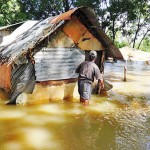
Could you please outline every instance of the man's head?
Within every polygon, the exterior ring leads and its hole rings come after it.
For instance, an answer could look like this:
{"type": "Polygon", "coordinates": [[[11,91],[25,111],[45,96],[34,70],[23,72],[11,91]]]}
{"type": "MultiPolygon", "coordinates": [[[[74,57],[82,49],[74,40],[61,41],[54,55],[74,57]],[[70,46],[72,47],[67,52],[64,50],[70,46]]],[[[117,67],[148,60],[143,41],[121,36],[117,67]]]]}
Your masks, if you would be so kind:
{"type": "Polygon", "coordinates": [[[97,52],[93,50],[91,52],[90,50],[89,57],[90,62],[91,61],[96,60],[97,56],[97,52]]]}

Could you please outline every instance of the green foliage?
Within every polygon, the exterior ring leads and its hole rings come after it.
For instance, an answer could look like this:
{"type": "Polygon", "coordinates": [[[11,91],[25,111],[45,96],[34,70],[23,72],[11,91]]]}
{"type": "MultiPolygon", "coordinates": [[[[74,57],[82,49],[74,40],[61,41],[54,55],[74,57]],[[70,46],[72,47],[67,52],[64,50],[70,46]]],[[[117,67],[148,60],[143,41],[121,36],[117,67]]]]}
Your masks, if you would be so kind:
{"type": "Polygon", "coordinates": [[[21,10],[23,13],[28,15],[28,19],[33,19],[37,20],[44,19],[50,16],[55,16],[60,14],[64,12],[69,10],[70,9],[72,5],[71,5],[69,0],[18,0],[20,4],[21,8],[21,10]]]}
{"type": "Polygon", "coordinates": [[[78,7],[82,6],[86,6],[91,8],[95,10],[95,11],[98,10],[99,7],[97,6],[99,6],[101,1],[99,0],[78,0],[74,2],[74,6],[78,7]]]}
{"type": "Polygon", "coordinates": [[[145,52],[150,52],[150,38],[146,37],[143,41],[140,47],[140,50],[147,51],[145,52]]]}
{"type": "Polygon", "coordinates": [[[124,46],[129,46],[127,42],[124,41],[124,42],[115,41],[115,45],[119,48],[126,47],[124,46]]]}
{"type": "Polygon", "coordinates": [[[20,11],[20,6],[17,0],[0,0],[0,26],[11,24],[21,21],[25,20],[26,18],[26,16],[21,12],[20,11]]]}
{"type": "Polygon", "coordinates": [[[129,44],[134,46],[138,44],[138,39],[142,39],[139,45],[141,49],[148,49],[149,46],[147,38],[149,36],[147,35],[150,28],[150,0],[0,0],[0,26],[11,24],[30,19],[39,20],[44,19],[50,16],[58,15],[72,8],[83,6],[87,6],[93,8],[97,15],[101,24],[101,28],[108,33],[109,37],[114,41],[119,48],[125,46],[129,44]],[[122,34],[124,40],[126,38],[123,43],[116,34],[122,34]]]}

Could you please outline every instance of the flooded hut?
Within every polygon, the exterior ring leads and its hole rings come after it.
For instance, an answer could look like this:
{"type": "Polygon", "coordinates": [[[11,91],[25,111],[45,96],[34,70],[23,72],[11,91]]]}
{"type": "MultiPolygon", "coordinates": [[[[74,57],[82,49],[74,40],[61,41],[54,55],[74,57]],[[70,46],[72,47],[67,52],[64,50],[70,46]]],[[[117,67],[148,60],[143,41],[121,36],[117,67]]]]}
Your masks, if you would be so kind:
{"type": "Polygon", "coordinates": [[[75,72],[76,67],[83,61],[86,59],[90,50],[94,50],[97,51],[98,57],[96,63],[99,67],[102,72],[104,68],[103,64],[105,56],[113,57],[115,59],[123,59],[122,55],[118,49],[104,32],[100,28],[100,26],[95,14],[90,8],[86,7],[80,7],[69,11],[54,17],[50,17],[44,20],[37,22],[33,26],[17,36],[14,40],[9,43],[5,45],[0,46],[0,88],[10,93],[10,99],[9,103],[30,103],[28,104],[37,103],[43,103],[48,102],[51,100],[60,100],[74,97],[77,90],[76,84],[78,75],[75,72]]]}

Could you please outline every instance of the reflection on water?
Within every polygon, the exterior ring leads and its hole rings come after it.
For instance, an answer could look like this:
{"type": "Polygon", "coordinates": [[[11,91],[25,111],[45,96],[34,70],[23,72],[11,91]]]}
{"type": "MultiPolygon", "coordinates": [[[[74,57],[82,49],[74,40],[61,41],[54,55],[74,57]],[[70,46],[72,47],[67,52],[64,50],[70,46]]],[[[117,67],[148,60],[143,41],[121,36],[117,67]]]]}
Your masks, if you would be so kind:
{"type": "Polygon", "coordinates": [[[127,82],[122,82],[124,78],[124,69],[125,63],[121,62],[116,63],[112,64],[106,64],[106,71],[105,69],[106,78],[113,83],[114,86],[113,91],[118,92],[121,94],[130,96],[133,95],[136,99],[136,96],[144,97],[146,98],[150,98],[150,94],[149,90],[150,82],[149,78],[150,74],[150,65],[147,65],[146,62],[133,62],[129,61],[125,64],[127,64],[127,82]]]}
{"type": "Polygon", "coordinates": [[[103,96],[93,95],[89,107],[83,107],[76,99],[72,102],[67,102],[63,101],[50,103],[45,105],[27,106],[5,106],[1,103],[0,106],[1,113],[0,114],[0,150],[50,150],[122,150],[150,150],[150,107],[149,103],[150,99],[150,94],[147,88],[150,84],[149,78],[150,72],[149,66],[142,64],[137,64],[139,65],[138,69],[134,64],[128,66],[127,82],[123,82],[123,64],[121,64],[121,68],[118,64],[106,64],[106,69],[105,71],[106,77],[114,86],[113,90],[109,91],[107,96],[103,96]]]}

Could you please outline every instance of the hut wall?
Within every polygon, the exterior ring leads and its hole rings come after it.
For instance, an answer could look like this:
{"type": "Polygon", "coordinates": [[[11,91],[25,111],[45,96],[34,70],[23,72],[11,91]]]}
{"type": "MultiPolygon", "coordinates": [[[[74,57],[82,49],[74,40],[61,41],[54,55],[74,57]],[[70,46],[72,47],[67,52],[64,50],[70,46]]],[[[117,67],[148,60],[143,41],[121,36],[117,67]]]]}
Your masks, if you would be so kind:
{"type": "Polygon", "coordinates": [[[32,94],[22,93],[17,97],[16,102],[16,103],[20,104],[24,104],[47,103],[50,101],[67,99],[70,98],[74,98],[79,96],[77,91],[77,85],[76,83],[78,74],[75,73],[75,70],[79,64],[85,60],[85,55],[84,51],[74,47],[75,45],[74,41],[69,37],[60,29],[48,37],[45,41],[46,44],[42,43],[42,45],[37,47],[37,49],[41,49],[34,56],[35,63],[35,67],[36,84],[32,94]],[[44,45],[46,47],[41,47],[44,45]]]}
{"type": "MultiPolygon", "coordinates": [[[[50,85],[52,86],[46,85],[42,85],[41,83],[37,84],[36,85],[32,94],[28,94],[24,93],[20,94],[16,100],[16,103],[19,104],[34,104],[49,103],[51,101],[71,100],[77,100],[79,99],[78,88],[76,83],[66,83],[62,81],[59,82],[63,82],[63,84],[59,85],[50,85]]],[[[58,83],[59,81],[55,82],[58,83]]]]}
{"type": "Polygon", "coordinates": [[[47,46],[42,48],[39,52],[34,55],[35,63],[35,69],[36,81],[42,81],[57,80],[61,80],[68,79],[77,78],[78,75],[75,72],[76,69],[79,64],[85,60],[85,56],[84,51],[81,50],[75,47],[74,41],[69,37],[60,29],[61,30],[58,30],[50,36],[48,42],[47,46]]]}

